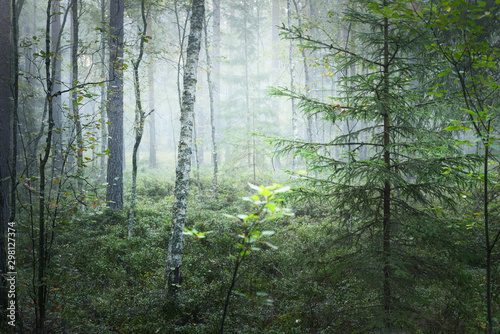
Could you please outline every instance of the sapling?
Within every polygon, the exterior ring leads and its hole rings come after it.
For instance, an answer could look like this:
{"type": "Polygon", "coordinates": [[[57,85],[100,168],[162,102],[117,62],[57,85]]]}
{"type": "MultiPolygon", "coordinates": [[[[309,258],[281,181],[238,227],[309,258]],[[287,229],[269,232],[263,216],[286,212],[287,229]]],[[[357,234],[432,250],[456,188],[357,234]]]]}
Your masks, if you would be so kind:
{"type": "MultiPolygon", "coordinates": [[[[274,220],[281,217],[294,215],[289,210],[283,207],[283,199],[277,197],[278,194],[288,191],[291,187],[283,187],[279,184],[275,184],[271,186],[257,186],[250,184],[248,185],[258,193],[250,197],[243,197],[243,200],[248,201],[252,203],[252,209],[250,215],[240,214],[236,216],[226,215],[224,216],[240,221],[244,226],[243,233],[238,234],[238,242],[236,245],[238,252],[236,256],[230,284],[224,305],[220,328],[220,333],[223,333],[225,321],[231,296],[237,282],[239,269],[244,260],[248,258],[252,251],[258,251],[262,249],[258,246],[266,245],[271,249],[276,250],[278,247],[268,242],[263,240],[263,238],[274,234],[276,232],[269,230],[265,230],[261,231],[259,227],[265,221],[274,220]]],[[[183,233],[193,237],[198,241],[210,232],[199,232],[195,229],[189,230],[185,228],[183,233]]],[[[264,296],[268,294],[259,291],[257,295],[264,296]]]]}

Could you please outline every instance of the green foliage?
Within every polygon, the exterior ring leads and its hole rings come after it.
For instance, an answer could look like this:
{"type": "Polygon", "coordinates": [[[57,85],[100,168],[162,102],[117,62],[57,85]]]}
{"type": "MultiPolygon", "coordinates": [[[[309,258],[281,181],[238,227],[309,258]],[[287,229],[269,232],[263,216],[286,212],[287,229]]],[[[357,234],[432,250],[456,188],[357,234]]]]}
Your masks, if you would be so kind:
{"type": "MultiPolygon", "coordinates": [[[[243,250],[251,254],[243,256],[225,327],[226,332],[257,333],[299,333],[321,331],[332,333],[367,333],[380,321],[373,310],[378,296],[370,287],[376,284],[376,275],[371,281],[364,278],[375,264],[370,254],[358,256],[363,250],[361,242],[355,254],[342,239],[346,237],[338,227],[342,217],[330,211],[326,203],[295,202],[290,195],[302,188],[276,194],[272,200],[296,207],[300,213],[293,217],[285,216],[272,220],[254,214],[260,209],[268,211],[267,218],[283,214],[262,196],[275,190],[262,188],[242,189],[240,180],[228,179],[222,186],[221,204],[206,198],[205,204],[191,197],[186,227],[194,235],[186,237],[181,299],[177,302],[165,298],[164,275],[172,196],[161,198],[144,196],[138,201],[133,238],[127,238],[127,219],[121,214],[97,207],[75,213],[56,238],[48,286],[51,291],[48,324],[53,333],[211,333],[219,332],[221,315],[232,279],[236,259],[243,250]],[[247,212],[241,218],[224,216],[236,212],[247,212]],[[258,222],[253,233],[247,233],[252,222],[258,222]],[[201,232],[211,231],[205,238],[193,237],[201,232]],[[266,242],[279,248],[274,252],[266,242]]],[[[462,227],[462,219],[471,214],[464,203],[476,195],[466,194],[466,198],[460,197],[462,210],[452,214],[440,208],[442,225],[414,217],[407,233],[413,236],[407,258],[412,262],[398,267],[405,269],[397,273],[400,284],[411,286],[415,296],[407,300],[408,310],[405,326],[414,332],[429,333],[445,332],[442,328],[453,328],[456,333],[476,333],[485,319],[481,312],[483,278],[480,235],[480,226],[470,230],[462,227]]],[[[31,325],[29,277],[30,244],[21,244],[20,249],[19,286],[20,310],[26,329],[31,325]]],[[[164,178],[155,175],[146,185],[137,183],[152,195],[164,178]]]]}

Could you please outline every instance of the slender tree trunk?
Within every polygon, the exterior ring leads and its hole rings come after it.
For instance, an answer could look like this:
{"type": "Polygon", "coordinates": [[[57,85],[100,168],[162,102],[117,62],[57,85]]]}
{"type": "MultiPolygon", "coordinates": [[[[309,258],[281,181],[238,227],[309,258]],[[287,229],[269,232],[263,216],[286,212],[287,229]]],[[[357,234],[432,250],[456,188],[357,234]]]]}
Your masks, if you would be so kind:
{"type": "MultiPolygon", "coordinates": [[[[213,85],[212,92],[213,90],[213,105],[214,127],[219,130],[215,132],[215,141],[221,143],[221,131],[223,128],[220,119],[220,68],[221,70],[220,61],[220,47],[221,39],[220,35],[221,25],[221,17],[220,0],[213,0],[213,13],[212,36],[212,56],[213,66],[211,74],[211,78],[213,85]]],[[[217,152],[217,163],[222,160],[220,152],[217,152]]],[[[213,155],[212,160],[213,162],[213,155]]]]}
{"type": "Polygon", "coordinates": [[[8,225],[10,212],[9,201],[10,190],[9,183],[11,179],[10,164],[12,151],[11,132],[12,127],[11,123],[12,99],[13,101],[12,89],[12,74],[11,70],[13,50],[11,40],[11,30],[12,24],[11,4],[9,0],[0,0],[0,32],[0,39],[2,47],[0,47],[0,134],[1,138],[0,145],[0,306],[2,311],[7,312],[7,292],[8,290],[6,278],[7,271],[6,258],[6,249],[5,236],[8,225]]]}
{"type": "Polygon", "coordinates": [[[274,74],[274,84],[275,86],[279,78],[279,48],[278,49],[280,39],[279,38],[279,26],[281,25],[280,18],[280,7],[279,0],[272,0],[272,40],[273,46],[272,44],[273,50],[273,66],[272,66],[274,74]]]}
{"type": "Polygon", "coordinates": [[[110,0],[110,26],[111,30],[110,45],[110,75],[108,107],[109,132],[108,143],[109,155],[107,169],[107,181],[108,185],[106,198],[109,203],[109,207],[114,210],[123,209],[123,165],[124,161],[123,132],[123,46],[124,30],[123,32],[124,9],[124,0],[110,0]]]}
{"type": "MultiPolygon", "coordinates": [[[[52,43],[52,51],[54,55],[52,60],[52,64],[54,73],[53,89],[52,94],[61,91],[61,59],[59,58],[60,54],[61,28],[61,5],[60,0],[53,0],[52,14],[53,16],[51,29],[52,43]]],[[[53,108],[54,126],[56,130],[53,134],[54,149],[53,160],[53,168],[57,176],[63,174],[62,167],[63,163],[62,128],[63,127],[62,120],[62,96],[59,94],[53,97],[53,108]]]]}
{"type": "Polygon", "coordinates": [[[212,65],[211,52],[210,46],[208,38],[208,30],[206,22],[204,25],[205,48],[206,52],[207,68],[207,77],[209,97],[210,115],[211,136],[212,144],[212,155],[213,177],[213,189],[215,198],[217,198],[218,186],[217,176],[218,172],[218,155],[216,141],[215,111],[214,104],[214,85],[211,74],[213,69],[212,65]]]}
{"type": "MultiPolygon", "coordinates": [[[[78,191],[81,193],[83,189],[83,150],[84,152],[82,133],[82,129],[79,111],[78,92],[75,88],[71,94],[73,114],[75,124],[74,125],[76,134],[77,158],[76,165],[77,163],[77,179],[78,191]]],[[[72,10],[72,41],[71,64],[72,65],[71,80],[73,86],[78,85],[78,54],[79,32],[78,5],[78,0],[72,0],[71,4],[72,10]]]]}
{"type": "MultiPolygon", "coordinates": [[[[107,83],[101,86],[100,108],[101,118],[100,116],[101,138],[101,148],[100,165],[99,169],[100,173],[100,179],[104,181],[105,175],[105,168],[106,158],[107,154],[105,154],[107,147],[107,133],[106,110],[106,91],[107,83]]],[[[101,24],[102,22],[101,31],[101,51],[101,78],[104,80],[106,77],[106,35],[105,16],[106,10],[105,5],[107,0],[101,0],[101,24]]]]}
{"type": "Polygon", "coordinates": [[[145,8],[145,0],[141,0],[141,14],[143,22],[143,31],[142,31],[138,58],[136,61],[132,61],[133,65],[135,95],[136,99],[135,122],[135,140],[132,157],[132,186],[130,210],[128,232],[128,236],[131,237],[133,232],[133,228],[135,212],[135,203],[137,180],[137,152],[142,139],[145,117],[146,117],[142,107],[139,72],[139,67],[143,57],[144,51],[144,45],[146,37],[147,27],[147,22],[145,8]]]}
{"type": "MultiPolygon", "coordinates": [[[[280,18],[280,0],[272,0],[272,28],[273,62],[272,66],[274,75],[273,82],[273,86],[279,86],[280,68],[279,42],[280,41],[279,34],[279,26],[281,25],[280,18]]],[[[278,101],[273,101],[273,105],[275,112],[271,114],[272,120],[276,124],[280,124],[279,113],[280,115],[280,105],[278,101]]],[[[276,168],[281,169],[281,162],[279,156],[273,156],[273,168],[275,162],[276,168]]]]}
{"type": "MultiPolygon", "coordinates": [[[[54,90],[54,82],[57,76],[51,77],[51,71],[52,67],[51,60],[52,57],[45,57],[46,91],[46,100],[48,111],[48,127],[45,147],[40,157],[39,170],[40,174],[39,183],[39,197],[38,242],[38,269],[36,283],[37,288],[36,299],[36,333],[43,333],[45,328],[47,292],[46,276],[47,256],[47,237],[45,211],[45,206],[46,200],[45,195],[46,177],[45,173],[47,164],[50,156],[53,142],[53,133],[55,129],[53,101],[52,93],[54,90]]],[[[46,15],[46,27],[45,50],[51,50],[51,39],[50,39],[52,11],[52,1],[48,0],[46,15]]]]}
{"type": "MultiPolygon", "coordinates": [[[[290,88],[293,91],[295,91],[295,65],[293,57],[293,41],[294,40],[290,39],[289,50],[289,59],[290,81],[291,79],[290,88]]],[[[292,108],[292,125],[293,139],[296,140],[298,139],[298,117],[297,113],[296,102],[294,98],[291,98],[292,108]]],[[[292,28],[292,13],[291,0],[287,0],[287,10],[288,26],[292,28]]],[[[295,156],[296,152],[294,150],[293,154],[292,167],[292,171],[295,172],[297,171],[297,167],[298,161],[297,157],[295,156]]]]}
{"type": "MultiPolygon", "coordinates": [[[[311,81],[305,48],[301,48],[301,52],[302,60],[304,71],[304,83],[305,95],[308,99],[310,96],[310,91],[312,82],[311,81]]],[[[306,129],[307,141],[312,144],[313,140],[312,126],[313,127],[312,121],[312,117],[306,117],[306,129]]],[[[295,10],[298,14],[298,28],[302,30],[302,21],[300,17],[298,5],[297,0],[293,0],[295,10]]]]}
{"type": "Polygon", "coordinates": [[[491,121],[489,120],[486,127],[486,137],[484,141],[484,185],[484,225],[486,248],[486,293],[487,315],[487,324],[486,333],[491,334],[493,327],[492,304],[491,279],[491,267],[493,246],[490,240],[490,228],[489,205],[489,190],[488,185],[489,157],[490,153],[489,146],[490,133],[491,127],[490,128],[491,121]]]}
{"type": "MultiPolygon", "coordinates": [[[[156,133],[155,118],[155,114],[153,111],[150,117],[149,128],[149,137],[150,141],[149,150],[149,164],[150,168],[157,168],[156,145],[156,133]]],[[[150,63],[148,69],[149,91],[149,110],[155,110],[155,97],[154,62],[151,54],[150,63]]],[[[147,35],[152,37],[152,25],[151,14],[148,10],[147,22],[147,35]]]]}
{"type": "Polygon", "coordinates": [[[193,0],[192,8],[190,33],[189,34],[183,84],[184,82],[184,86],[182,98],[181,121],[181,134],[179,142],[178,155],[178,162],[176,170],[175,195],[172,217],[172,230],[168,250],[166,277],[167,290],[174,293],[178,288],[181,282],[180,270],[182,263],[183,241],[183,233],[185,221],[187,204],[189,176],[192,152],[191,148],[193,132],[193,115],[194,109],[197,78],[197,69],[201,44],[201,36],[204,13],[204,0],[193,0]]]}
{"type": "Polygon", "coordinates": [[[202,187],[200,180],[200,169],[199,171],[200,166],[199,153],[198,149],[197,128],[198,130],[196,119],[196,114],[197,113],[193,112],[193,142],[194,152],[193,156],[194,158],[194,162],[196,165],[196,181],[199,192],[199,200],[202,200],[203,196],[202,187]]]}
{"type": "MultiPolygon", "coordinates": [[[[249,65],[248,46],[249,41],[248,40],[248,11],[250,6],[245,1],[245,8],[243,12],[244,28],[244,46],[245,68],[245,96],[246,124],[249,125],[251,124],[252,117],[250,109],[249,75],[248,70],[249,65]]],[[[250,139],[247,139],[247,164],[250,168],[251,164],[252,148],[250,139]]]]}
{"type": "MultiPolygon", "coordinates": [[[[387,179],[385,181],[383,196],[383,248],[384,264],[383,271],[384,275],[383,292],[383,302],[385,314],[385,328],[387,333],[391,333],[392,327],[392,286],[391,282],[392,278],[391,259],[391,182],[387,179]]],[[[382,99],[384,128],[383,132],[384,146],[384,152],[383,154],[388,176],[391,170],[390,151],[390,113],[388,101],[389,97],[389,55],[388,48],[389,42],[388,37],[388,30],[389,24],[387,18],[384,18],[384,56],[383,71],[384,75],[383,82],[383,92],[382,99]]]]}

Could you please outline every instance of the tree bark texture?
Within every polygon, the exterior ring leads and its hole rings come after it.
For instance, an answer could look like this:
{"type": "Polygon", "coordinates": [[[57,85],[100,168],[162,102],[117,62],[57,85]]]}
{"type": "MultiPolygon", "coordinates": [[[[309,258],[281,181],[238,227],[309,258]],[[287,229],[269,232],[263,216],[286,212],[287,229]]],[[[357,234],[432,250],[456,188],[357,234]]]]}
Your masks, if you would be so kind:
{"type": "Polygon", "coordinates": [[[193,128],[193,118],[197,78],[197,71],[201,42],[201,35],[204,16],[204,0],[193,0],[190,28],[189,34],[183,83],[184,83],[181,112],[181,131],[178,149],[178,162],[176,170],[175,195],[175,199],[173,207],[171,236],[168,248],[167,268],[166,273],[167,290],[175,292],[181,281],[180,270],[182,263],[183,241],[183,233],[186,214],[188,191],[189,173],[191,168],[193,128]]]}
{"type": "Polygon", "coordinates": [[[108,94],[108,110],[109,132],[108,143],[109,155],[107,169],[107,181],[108,185],[106,198],[109,203],[109,207],[114,210],[123,209],[123,156],[124,152],[123,139],[123,59],[124,33],[123,29],[124,15],[124,0],[110,0],[110,27],[111,31],[110,42],[110,80],[108,94]]]}

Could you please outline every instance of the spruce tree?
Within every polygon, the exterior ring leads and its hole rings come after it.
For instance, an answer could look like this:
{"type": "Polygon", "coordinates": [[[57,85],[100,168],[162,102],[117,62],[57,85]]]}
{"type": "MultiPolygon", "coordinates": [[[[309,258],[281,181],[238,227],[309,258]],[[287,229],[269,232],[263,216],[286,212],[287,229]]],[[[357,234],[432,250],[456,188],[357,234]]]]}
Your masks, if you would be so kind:
{"type": "Polygon", "coordinates": [[[348,28],[347,41],[333,34],[329,40],[306,35],[300,28],[289,27],[283,32],[287,38],[300,40],[303,47],[319,54],[332,63],[338,73],[344,73],[339,81],[341,96],[332,97],[334,103],[328,103],[295,93],[288,89],[273,89],[272,94],[300,99],[299,108],[310,117],[315,114],[327,115],[323,119],[338,125],[348,122],[358,123],[357,128],[324,143],[309,143],[295,140],[274,138],[270,141],[278,145],[283,154],[295,152],[308,160],[309,171],[319,171],[319,177],[302,175],[295,191],[296,199],[330,204],[331,213],[338,225],[336,245],[345,250],[333,266],[332,273],[338,277],[354,275],[359,287],[367,296],[364,330],[381,330],[388,333],[414,326],[426,304],[420,293],[428,282],[447,274],[442,269],[448,258],[444,250],[454,246],[446,234],[445,224],[440,217],[441,208],[452,208],[460,188],[464,183],[468,162],[455,147],[440,122],[434,120],[434,106],[422,93],[431,74],[427,70],[427,59],[421,35],[412,28],[412,22],[404,17],[411,17],[412,11],[409,1],[372,1],[360,0],[351,2],[346,6],[341,23],[348,28]],[[339,146],[343,152],[339,155],[334,154],[339,146]],[[438,261],[436,254],[443,255],[438,261]]]}

